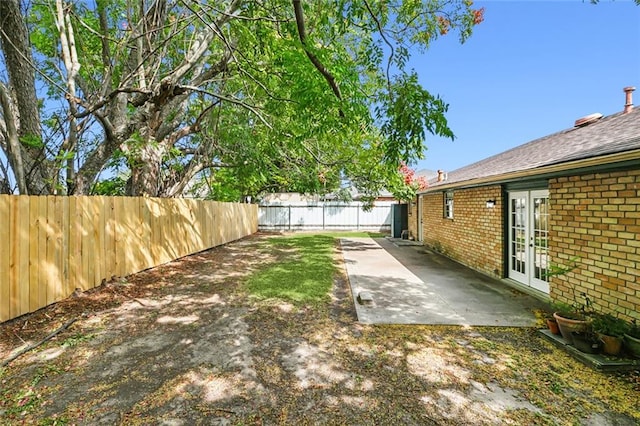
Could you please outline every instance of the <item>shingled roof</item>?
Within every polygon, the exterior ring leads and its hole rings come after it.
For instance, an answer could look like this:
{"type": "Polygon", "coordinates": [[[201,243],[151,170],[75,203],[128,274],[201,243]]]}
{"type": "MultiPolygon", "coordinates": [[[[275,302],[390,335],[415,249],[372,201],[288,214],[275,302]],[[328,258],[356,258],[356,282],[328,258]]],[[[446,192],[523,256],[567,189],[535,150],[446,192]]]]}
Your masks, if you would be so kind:
{"type": "Polygon", "coordinates": [[[488,182],[493,180],[497,181],[513,172],[531,170],[535,175],[535,169],[543,168],[549,166],[640,149],[640,108],[635,108],[627,113],[621,112],[600,119],[590,124],[580,127],[574,127],[532,141],[448,173],[446,180],[439,182],[435,180],[430,181],[428,191],[444,185],[451,186],[464,186],[465,182],[482,179],[488,182]]]}

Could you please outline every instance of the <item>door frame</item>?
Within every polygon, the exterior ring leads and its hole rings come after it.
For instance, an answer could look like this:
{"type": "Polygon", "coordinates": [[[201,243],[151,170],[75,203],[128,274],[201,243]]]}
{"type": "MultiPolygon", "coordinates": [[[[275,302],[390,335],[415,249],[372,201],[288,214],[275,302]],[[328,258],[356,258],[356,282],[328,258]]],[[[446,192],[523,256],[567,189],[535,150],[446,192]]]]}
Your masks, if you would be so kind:
{"type": "Polygon", "coordinates": [[[506,239],[507,247],[507,276],[519,282],[524,285],[547,294],[549,293],[549,282],[536,276],[536,260],[538,265],[537,274],[544,276],[544,265],[548,265],[548,219],[545,223],[547,229],[535,229],[536,215],[538,216],[537,224],[542,224],[542,214],[548,214],[536,208],[536,200],[547,199],[546,203],[537,203],[541,206],[548,205],[549,193],[548,189],[538,189],[534,190],[526,190],[508,191],[507,215],[508,215],[506,239]],[[522,212],[514,214],[512,202],[518,198],[522,204],[522,212]],[[513,252],[522,250],[521,259],[517,259],[518,253],[513,252]],[[521,223],[514,225],[514,218],[521,223]]]}

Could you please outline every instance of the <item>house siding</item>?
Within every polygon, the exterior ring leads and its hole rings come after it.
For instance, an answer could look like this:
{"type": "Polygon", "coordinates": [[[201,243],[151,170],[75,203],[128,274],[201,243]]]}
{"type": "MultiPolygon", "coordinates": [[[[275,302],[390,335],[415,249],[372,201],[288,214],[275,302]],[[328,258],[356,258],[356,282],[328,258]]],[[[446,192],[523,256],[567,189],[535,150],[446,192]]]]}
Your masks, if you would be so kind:
{"type": "Polygon", "coordinates": [[[553,263],[567,265],[577,256],[576,268],[566,275],[553,277],[550,284],[550,297],[554,300],[570,303],[584,303],[584,295],[588,296],[596,309],[630,319],[640,319],[640,170],[633,170],[556,178],[549,181],[550,203],[550,256],[553,263]]]}
{"type": "Polygon", "coordinates": [[[452,258],[465,265],[492,276],[499,278],[503,278],[503,209],[504,205],[501,186],[491,186],[478,188],[454,190],[453,219],[444,219],[443,214],[444,192],[423,194],[423,240],[425,245],[452,258]],[[494,208],[486,208],[486,201],[490,199],[497,201],[494,208]]]}

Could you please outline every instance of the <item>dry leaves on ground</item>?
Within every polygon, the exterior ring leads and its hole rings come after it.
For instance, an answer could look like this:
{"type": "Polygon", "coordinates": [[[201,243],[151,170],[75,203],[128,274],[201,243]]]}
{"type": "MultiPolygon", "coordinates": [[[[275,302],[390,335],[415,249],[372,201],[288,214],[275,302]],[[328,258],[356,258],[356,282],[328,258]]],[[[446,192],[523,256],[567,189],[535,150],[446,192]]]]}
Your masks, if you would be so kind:
{"type": "Polygon", "coordinates": [[[292,253],[275,249],[265,241],[273,235],[258,235],[221,247],[213,249],[117,281],[23,317],[0,325],[0,357],[5,360],[15,349],[38,340],[73,317],[79,320],[39,348],[18,358],[0,372],[0,424],[265,424],[635,424],[640,421],[638,374],[607,375],[590,370],[528,329],[417,326],[364,326],[356,321],[349,287],[336,249],[337,271],[330,304],[300,305],[282,300],[257,300],[248,294],[245,284],[252,272],[292,257],[292,253]]]}

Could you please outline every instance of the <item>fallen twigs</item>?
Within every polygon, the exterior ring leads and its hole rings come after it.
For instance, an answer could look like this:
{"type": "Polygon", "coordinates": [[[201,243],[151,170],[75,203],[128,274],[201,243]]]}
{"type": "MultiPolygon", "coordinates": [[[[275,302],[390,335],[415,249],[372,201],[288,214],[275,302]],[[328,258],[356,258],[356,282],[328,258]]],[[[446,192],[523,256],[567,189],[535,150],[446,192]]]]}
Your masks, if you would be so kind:
{"type": "Polygon", "coordinates": [[[26,347],[8,358],[0,363],[0,367],[4,367],[19,357],[32,350],[38,347],[60,333],[65,330],[78,320],[77,317],[68,321],[45,337],[41,340],[26,347]]]}

